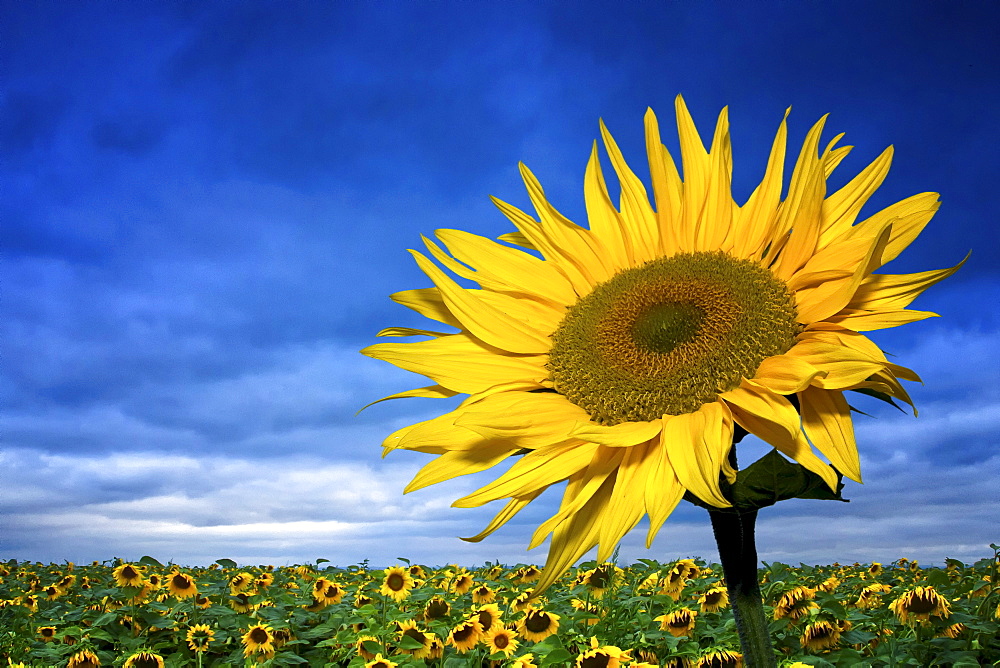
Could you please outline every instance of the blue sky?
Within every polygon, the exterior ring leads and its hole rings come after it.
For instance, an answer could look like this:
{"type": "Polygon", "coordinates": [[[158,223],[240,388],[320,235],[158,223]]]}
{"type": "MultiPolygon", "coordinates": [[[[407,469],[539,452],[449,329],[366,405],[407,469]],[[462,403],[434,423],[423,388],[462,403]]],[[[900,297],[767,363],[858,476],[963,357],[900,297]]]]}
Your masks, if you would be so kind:
{"type": "MultiPolygon", "coordinates": [[[[338,563],[388,564],[398,556],[429,564],[543,563],[545,547],[525,552],[530,532],[559,502],[553,490],[483,544],[458,540],[478,532],[497,509],[451,509],[449,503],[485,481],[475,475],[402,496],[402,489],[428,456],[401,452],[380,460],[380,442],[388,432],[446,410],[446,402],[415,400],[381,403],[355,417],[357,408],[384,395],[424,384],[420,378],[358,354],[384,326],[426,324],[387,298],[391,292],[430,285],[406,253],[436,228],[457,228],[492,237],[513,230],[487,196],[528,207],[516,162],[528,163],[561,211],[583,224],[582,173],[602,117],[637,171],[645,165],[641,119],[647,105],[658,111],[669,148],[674,96],[682,93],[704,135],[722,106],[730,105],[737,199],[744,200],[763,170],[773,133],[788,105],[791,155],[817,117],[830,112],[825,139],[843,131],[854,150],[833,175],[833,187],[844,182],[893,143],[894,168],[861,215],[921,191],[941,192],[943,207],[919,239],[886,270],[898,273],[950,267],[972,250],[967,266],[915,302],[943,317],[872,335],[875,341],[925,378],[912,389],[920,417],[861,400],[856,423],[866,485],[847,484],[848,504],[795,500],[762,512],[757,536],[761,559],[799,563],[890,561],[903,555],[927,563],[983,557],[997,535],[1000,338],[1000,241],[995,205],[998,87],[998,7],[985,3],[801,3],[306,2],[22,3],[0,8],[0,57],[6,81],[0,90],[0,394],[0,558],[60,561],[154,556],[194,565],[225,557],[243,562],[284,564],[326,558],[338,563]]],[[[673,514],[648,553],[641,527],[623,541],[622,559],[717,558],[706,513],[686,504],[673,514]]]]}

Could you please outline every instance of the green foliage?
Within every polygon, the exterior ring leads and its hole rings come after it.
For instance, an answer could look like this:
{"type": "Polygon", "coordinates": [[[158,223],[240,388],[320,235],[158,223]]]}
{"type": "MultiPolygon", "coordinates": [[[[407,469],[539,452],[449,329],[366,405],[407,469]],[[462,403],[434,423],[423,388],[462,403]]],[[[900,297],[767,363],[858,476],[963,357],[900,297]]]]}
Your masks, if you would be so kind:
{"type": "MultiPolygon", "coordinates": [[[[511,661],[480,643],[464,653],[446,642],[451,629],[476,617],[490,595],[502,622],[514,630],[525,615],[518,598],[530,590],[533,576],[525,565],[488,564],[478,569],[436,568],[415,565],[403,558],[417,584],[398,602],[379,594],[384,572],[369,570],[367,563],[341,568],[306,565],[280,568],[240,566],[224,558],[208,568],[184,568],[145,557],[132,565],[160,587],[118,587],[112,575],[114,566],[0,562],[0,666],[20,662],[33,667],[65,666],[71,656],[85,649],[94,652],[105,666],[122,667],[129,656],[142,649],[163,657],[165,667],[292,666],[363,668],[376,653],[403,667],[472,668],[509,665],[511,661]],[[244,637],[254,625],[267,625],[273,643],[246,658],[244,637]],[[200,598],[179,598],[166,587],[175,571],[195,580],[200,598]],[[213,636],[203,653],[188,646],[187,634],[203,624],[213,636]],[[341,598],[318,603],[313,595],[320,577],[343,591],[341,598]],[[429,620],[423,615],[428,603],[435,597],[449,602],[447,614],[429,620]],[[461,575],[472,577],[472,588],[454,590],[461,575]],[[430,637],[438,640],[436,655],[424,657],[430,637]],[[66,583],[54,597],[46,594],[49,585],[66,583]]],[[[782,666],[796,661],[816,667],[891,666],[980,666],[1000,662],[997,573],[998,553],[969,565],[949,559],[945,568],[918,568],[902,559],[879,570],[861,564],[806,566],[766,563],[759,573],[772,639],[782,666]],[[888,606],[916,587],[931,587],[950,604],[949,614],[922,622],[902,623],[888,606]],[[812,593],[800,616],[783,615],[780,600],[798,587],[812,593]],[[808,646],[806,628],[829,622],[839,635],[828,647],[808,646]]],[[[622,666],[641,660],[661,664],[671,658],[686,658],[694,664],[714,650],[739,651],[739,641],[730,608],[707,612],[699,602],[703,594],[722,584],[720,568],[697,559],[666,563],[643,558],[628,568],[588,561],[568,574],[532,604],[559,617],[558,631],[535,643],[520,635],[512,659],[530,653],[539,668],[575,666],[580,655],[595,647],[626,652],[622,666]],[[696,613],[692,628],[678,636],[661,623],[668,614],[683,609],[696,613]]],[[[766,475],[781,462],[764,462],[756,475],[766,475]]]]}

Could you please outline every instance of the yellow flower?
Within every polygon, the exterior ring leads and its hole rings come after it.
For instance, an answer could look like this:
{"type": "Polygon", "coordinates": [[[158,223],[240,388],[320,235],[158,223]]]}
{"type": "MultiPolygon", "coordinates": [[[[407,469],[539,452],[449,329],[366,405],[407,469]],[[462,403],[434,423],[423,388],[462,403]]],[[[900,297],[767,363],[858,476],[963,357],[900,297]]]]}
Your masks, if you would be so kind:
{"type": "Polygon", "coordinates": [[[805,629],[800,639],[801,646],[811,652],[816,652],[821,651],[835,647],[840,639],[841,631],[838,627],[825,620],[821,620],[808,625],[805,629]]]}
{"type": "Polygon", "coordinates": [[[709,589],[699,596],[698,602],[702,613],[711,612],[717,612],[729,604],[729,598],[727,589],[722,586],[718,586],[709,589]]]}
{"type": "Polygon", "coordinates": [[[170,577],[167,584],[168,589],[177,599],[182,599],[198,595],[197,585],[192,577],[186,574],[179,572],[173,572],[170,577]]]}
{"type": "Polygon", "coordinates": [[[420,643],[420,647],[412,649],[406,649],[400,646],[398,651],[402,653],[411,655],[416,659],[422,659],[429,655],[434,634],[420,630],[417,626],[416,622],[412,620],[403,620],[396,623],[400,635],[399,639],[408,638],[415,642],[420,643]]]}
{"type": "Polygon", "coordinates": [[[496,597],[495,593],[488,585],[481,585],[472,591],[472,599],[474,604],[481,604],[492,603],[496,597]]]}
{"type": "Polygon", "coordinates": [[[519,643],[516,639],[518,634],[514,631],[500,626],[484,634],[482,639],[489,649],[489,655],[501,653],[509,658],[513,652],[517,649],[519,643]]]}
{"type": "Polygon", "coordinates": [[[686,608],[682,608],[673,612],[656,617],[654,621],[659,621],[661,630],[665,630],[675,637],[688,636],[694,628],[697,612],[686,608]]]}
{"type": "Polygon", "coordinates": [[[534,662],[535,657],[532,653],[528,653],[515,658],[509,666],[509,668],[539,668],[534,662]]]}
{"type": "Polygon", "coordinates": [[[204,624],[195,624],[188,629],[185,640],[191,650],[197,653],[202,653],[207,651],[209,646],[214,639],[215,633],[210,627],[204,624]]]}
{"type": "Polygon", "coordinates": [[[501,613],[498,605],[494,604],[487,604],[479,607],[470,617],[478,622],[483,633],[488,632],[504,624],[501,618],[501,613]]]}
{"type": "Polygon", "coordinates": [[[93,652],[88,650],[83,650],[72,655],[68,660],[66,668],[97,668],[102,665],[99,659],[93,652]]]}
{"type": "Polygon", "coordinates": [[[119,586],[141,587],[144,583],[144,579],[142,573],[138,567],[128,563],[124,563],[117,567],[112,574],[115,581],[119,586]]]}
{"type": "Polygon", "coordinates": [[[258,624],[249,628],[246,633],[242,636],[242,642],[244,646],[244,656],[248,657],[253,654],[258,653],[268,657],[274,654],[273,637],[270,626],[266,624],[258,624]]]}
{"type": "Polygon", "coordinates": [[[149,651],[138,651],[129,656],[124,665],[124,668],[164,668],[164,659],[159,655],[149,651]]]}
{"type": "Polygon", "coordinates": [[[807,614],[811,610],[819,607],[813,600],[817,590],[802,586],[797,586],[783,594],[774,608],[773,613],[774,619],[788,618],[795,621],[807,614]]]}
{"type": "Polygon", "coordinates": [[[836,489],[841,475],[860,482],[861,473],[846,390],[857,390],[911,402],[899,380],[919,380],[914,372],[891,362],[863,332],[906,324],[935,314],[905,309],[923,290],[953,273],[958,267],[904,275],[873,274],[914,240],[939,207],[937,193],[920,193],[857,222],[859,210],[888,173],[890,148],[838,191],[827,194],[826,179],[850,148],[819,147],[825,116],[809,131],[792,174],[787,197],[781,201],[787,126],[781,121],[761,184],[741,207],[732,199],[728,111],[722,111],[708,152],[681,97],[676,100],[683,178],[661,141],[655,115],[646,113],[646,140],[653,200],[602,123],[600,132],[621,186],[621,207],[611,204],[595,145],[583,182],[589,229],[564,218],[547,199],[536,177],[524,166],[521,171],[539,220],[501,200],[493,200],[518,230],[500,238],[525,251],[459,230],[437,230],[441,244],[425,239],[433,260],[481,289],[463,288],[422,252],[412,254],[435,287],[397,292],[392,299],[457,331],[453,333],[398,327],[382,330],[382,337],[425,336],[428,340],[370,345],[362,353],[429,377],[433,384],[386,398],[468,396],[452,413],[397,430],[384,441],[385,451],[401,448],[439,455],[418,473],[405,492],[491,467],[517,454],[519,460],[495,481],[454,502],[456,507],[474,507],[507,497],[508,503],[472,542],[490,535],[549,487],[568,479],[559,511],[535,530],[530,548],[552,536],[544,574],[534,592],[541,593],[584,553],[598,545],[597,561],[606,561],[624,535],[648,515],[647,547],[686,491],[713,508],[731,507],[719,479],[736,480],[728,458],[737,427],[756,435],[836,489]]]}
{"type": "Polygon", "coordinates": [[[379,652],[374,658],[374,659],[365,664],[365,668],[397,668],[397,663],[385,658],[379,652]]]}
{"type": "Polygon", "coordinates": [[[591,640],[591,649],[581,653],[577,658],[575,665],[578,668],[619,668],[623,661],[630,661],[631,658],[628,651],[624,651],[615,646],[605,645],[599,645],[597,639],[592,637],[591,640]]]}
{"type": "Polygon", "coordinates": [[[450,604],[438,596],[433,596],[427,603],[425,607],[423,617],[425,621],[429,621],[445,617],[450,613],[450,604]]]}
{"type": "Polygon", "coordinates": [[[742,653],[725,650],[711,652],[700,658],[696,664],[697,668],[742,668],[744,664],[742,653]]]}
{"type": "Polygon", "coordinates": [[[399,567],[390,567],[384,571],[384,578],[381,586],[379,590],[380,593],[391,598],[397,602],[406,599],[409,595],[414,583],[406,569],[399,567]]]}
{"type": "Polygon", "coordinates": [[[927,621],[932,616],[943,618],[950,615],[950,605],[946,598],[937,593],[932,586],[925,587],[919,586],[912,590],[908,591],[891,603],[889,607],[903,624],[911,624],[914,620],[927,621]]]}
{"type": "Polygon", "coordinates": [[[43,641],[47,643],[55,640],[56,628],[52,626],[44,626],[37,629],[38,632],[43,641]]]}
{"type": "Polygon", "coordinates": [[[451,630],[447,639],[448,644],[454,646],[459,653],[463,653],[467,652],[477,645],[483,631],[478,619],[474,618],[470,618],[458,624],[451,630]]]}
{"type": "Polygon", "coordinates": [[[549,636],[557,633],[559,626],[558,620],[560,616],[543,610],[529,609],[521,620],[518,621],[517,628],[522,637],[533,642],[540,642],[549,636]]]}

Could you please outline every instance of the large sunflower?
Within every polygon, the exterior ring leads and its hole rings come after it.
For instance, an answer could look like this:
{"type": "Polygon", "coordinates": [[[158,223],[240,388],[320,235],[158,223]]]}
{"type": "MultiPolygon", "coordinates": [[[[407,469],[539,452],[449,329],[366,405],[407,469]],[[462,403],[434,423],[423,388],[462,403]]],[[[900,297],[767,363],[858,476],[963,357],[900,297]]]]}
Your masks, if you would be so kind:
{"type": "Polygon", "coordinates": [[[733,201],[730,185],[732,166],[727,109],[720,114],[708,152],[681,97],[676,98],[683,178],[660,138],[656,117],[647,110],[645,126],[653,202],[602,123],[601,135],[620,184],[620,206],[613,205],[601,171],[596,141],[585,174],[584,192],[589,229],[567,220],[547,199],[534,174],[520,166],[537,218],[495,198],[494,202],[519,230],[499,238],[517,248],[459,230],[437,230],[441,245],[424,238],[431,257],[456,275],[479,284],[478,290],[462,287],[422,252],[410,251],[435,287],[399,292],[391,298],[427,317],[458,329],[455,333],[396,327],[382,330],[380,337],[425,336],[427,341],[373,344],[363,353],[429,377],[436,384],[395,394],[386,398],[468,396],[458,408],[439,417],[400,429],[384,440],[385,453],[397,447],[439,455],[418,473],[405,492],[489,468],[514,455],[523,455],[500,478],[452,504],[469,508],[507,497],[509,501],[474,542],[495,531],[551,485],[567,480],[560,510],[535,531],[530,548],[553,534],[540,592],[589,549],[599,545],[597,561],[608,559],[619,540],[648,514],[647,547],[686,491],[713,508],[731,507],[719,481],[737,477],[728,457],[738,428],[758,436],[836,489],[839,474],[862,481],[846,389],[911,402],[899,380],[919,380],[915,372],[892,363],[863,332],[901,325],[936,315],[906,308],[917,295],[959,268],[898,275],[873,273],[913,241],[940,205],[936,193],[917,194],[857,222],[859,211],[885,177],[893,154],[890,147],[839,190],[828,194],[825,181],[851,147],[819,146],[825,116],[808,131],[783,200],[781,196],[786,143],[786,121],[780,124],[762,180],[743,206],[733,201]]]}

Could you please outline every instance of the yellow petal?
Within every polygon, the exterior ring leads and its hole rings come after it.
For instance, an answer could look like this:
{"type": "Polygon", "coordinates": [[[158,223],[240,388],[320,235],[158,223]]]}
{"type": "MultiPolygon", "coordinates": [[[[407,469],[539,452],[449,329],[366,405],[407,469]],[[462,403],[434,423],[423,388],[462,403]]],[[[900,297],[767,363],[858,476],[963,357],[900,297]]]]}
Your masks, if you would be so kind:
{"type": "Polygon", "coordinates": [[[844,186],[829,196],[823,203],[822,210],[823,228],[818,245],[822,248],[845,232],[853,225],[860,210],[885,179],[893,158],[893,147],[891,145],[860,173],[844,186]]]}
{"type": "Polygon", "coordinates": [[[620,214],[611,201],[600,165],[596,140],[585,170],[584,185],[585,205],[591,232],[601,245],[610,261],[616,266],[624,268],[633,265],[632,253],[632,245],[627,238],[627,233],[620,214]]]}
{"type": "Polygon", "coordinates": [[[593,423],[588,420],[577,424],[570,435],[579,439],[609,447],[627,447],[648,441],[658,436],[662,428],[663,420],[656,420],[645,422],[626,422],[611,426],[604,426],[593,423]]]}
{"type": "Polygon", "coordinates": [[[884,368],[884,364],[844,346],[806,340],[795,345],[787,354],[802,360],[826,374],[817,377],[812,381],[813,385],[827,389],[841,389],[862,381],[884,368]]]}
{"type": "MultiPolygon", "coordinates": [[[[705,502],[718,507],[731,507],[731,503],[724,497],[719,486],[719,476],[722,467],[716,463],[713,451],[720,449],[721,443],[708,441],[710,434],[719,438],[718,430],[707,430],[706,412],[700,409],[694,413],[664,417],[662,439],[665,444],[670,464],[682,485],[705,502]]],[[[732,445],[732,435],[730,431],[729,447],[732,445]]]]}
{"type": "Polygon", "coordinates": [[[397,337],[424,336],[437,337],[450,335],[450,333],[406,327],[389,327],[381,330],[375,335],[378,337],[397,337]]]}
{"type": "Polygon", "coordinates": [[[844,309],[836,315],[828,318],[829,322],[841,325],[846,328],[860,332],[895,327],[933,317],[940,317],[934,312],[902,309],[885,309],[869,311],[863,311],[848,309],[844,309]]]}
{"type": "Polygon", "coordinates": [[[731,187],[732,158],[729,132],[728,107],[724,107],[719,115],[709,155],[709,176],[704,206],[702,210],[696,237],[696,251],[730,250],[732,243],[727,243],[731,232],[734,206],[731,187]]]}
{"type": "Polygon", "coordinates": [[[780,355],[767,358],[763,361],[754,374],[753,380],[759,384],[779,394],[786,395],[798,392],[808,386],[815,378],[826,375],[826,372],[820,370],[810,364],[802,358],[790,355],[780,355]]]}
{"type": "Polygon", "coordinates": [[[628,166],[615,141],[601,120],[600,125],[602,138],[620,183],[621,217],[631,243],[633,262],[643,263],[660,255],[659,233],[656,217],[649,202],[647,193],[641,181],[628,166]]]}
{"type": "Polygon", "coordinates": [[[479,542],[494,532],[505,524],[545,490],[539,490],[531,494],[511,499],[484,529],[483,531],[476,535],[471,537],[463,537],[460,539],[469,542],[479,542]]]}
{"type": "Polygon", "coordinates": [[[644,488],[644,502],[646,511],[649,517],[650,526],[647,533],[646,544],[647,550],[652,544],[653,540],[665,521],[683,497],[685,490],[678,479],[668,460],[666,445],[662,438],[652,443],[653,450],[648,461],[647,477],[644,488]]]}
{"type": "Polygon", "coordinates": [[[459,393],[439,385],[433,385],[414,389],[393,394],[374,401],[367,404],[357,411],[355,415],[375,404],[392,399],[407,398],[448,398],[456,395],[459,393]]]}
{"type": "Polygon", "coordinates": [[[859,456],[855,440],[850,408],[842,392],[810,387],[798,393],[803,428],[809,440],[832,464],[839,472],[858,483],[862,483],[859,456]]]}
{"type": "Polygon", "coordinates": [[[669,152],[662,143],[656,117],[652,110],[648,108],[644,117],[646,146],[659,230],[661,251],[664,256],[671,256],[680,250],[679,242],[680,236],[677,229],[682,217],[682,183],[676,166],[669,152]]]}
{"type": "Polygon", "coordinates": [[[683,250],[697,250],[698,227],[702,219],[702,212],[708,192],[711,169],[709,157],[692,118],[682,97],[678,95],[675,99],[675,108],[682,161],[683,181],[683,209],[680,230],[684,237],[681,241],[683,250]]]}
{"type": "Polygon", "coordinates": [[[544,392],[508,392],[492,395],[462,410],[454,424],[473,430],[484,438],[509,440],[524,448],[534,448],[544,445],[566,441],[573,427],[582,419],[589,419],[586,412],[559,394],[544,392]]]}
{"type": "Polygon", "coordinates": [[[575,303],[576,296],[569,281],[552,265],[525,252],[504,246],[484,237],[458,230],[440,229],[434,232],[456,259],[476,269],[476,281],[485,288],[493,291],[521,293],[539,297],[555,304],[564,305],[575,303]]]}
{"type": "Polygon", "coordinates": [[[453,502],[453,507],[476,507],[497,499],[503,498],[523,496],[565,479],[588,466],[600,446],[576,441],[570,441],[553,445],[541,447],[523,456],[506,472],[494,481],[474,492],[453,502]]]}
{"type": "Polygon", "coordinates": [[[952,275],[967,261],[969,254],[961,262],[951,268],[908,274],[893,275],[873,274],[862,282],[847,308],[856,310],[897,309],[905,308],[927,288],[952,275]]]}
{"type": "Polygon", "coordinates": [[[388,362],[400,368],[426,376],[438,384],[455,392],[473,394],[487,390],[496,385],[520,381],[537,383],[539,387],[548,376],[548,371],[545,367],[547,355],[529,356],[505,355],[478,342],[463,334],[456,334],[425,341],[406,343],[381,343],[364,348],[361,353],[370,357],[388,362]]]}
{"type": "Polygon", "coordinates": [[[473,447],[445,452],[424,466],[404,489],[404,494],[447,480],[463,475],[479,472],[495,465],[507,458],[520,448],[508,441],[486,441],[480,438],[480,442],[473,447]]]}
{"type": "Polygon", "coordinates": [[[606,561],[622,538],[637,525],[645,513],[644,502],[644,490],[648,483],[647,476],[650,461],[655,457],[658,447],[658,438],[656,443],[644,443],[627,449],[616,473],[614,486],[603,521],[599,529],[599,549],[597,557],[598,562],[606,561]]]}
{"type": "Polygon", "coordinates": [[[751,381],[744,380],[739,387],[719,395],[728,404],[737,423],[749,432],[760,438],[822,478],[832,490],[836,492],[837,482],[836,472],[816,456],[801,431],[799,414],[787,399],[751,381]]]}
{"type": "Polygon", "coordinates": [[[398,292],[389,296],[392,300],[409,308],[426,317],[461,329],[463,324],[448,310],[438,288],[423,288],[398,292]]]}
{"type": "Polygon", "coordinates": [[[735,226],[734,255],[742,258],[759,256],[767,243],[771,241],[782,190],[783,175],[787,138],[787,117],[791,109],[787,109],[774,139],[765,172],[761,182],[755,189],[744,206],[740,208],[735,226]]]}
{"type": "Polygon", "coordinates": [[[420,267],[439,289],[445,305],[461,322],[464,328],[483,341],[502,350],[524,354],[547,353],[551,346],[551,341],[544,335],[504,312],[487,304],[476,295],[458,285],[421,253],[410,250],[420,267]]]}
{"type": "Polygon", "coordinates": [[[876,213],[850,229],[844,236],[848,237],[859,234],[871,236],[874,230],[878,230],[887,223],[892,223],[892,234],[881,258],[883,265],[898,256],[920,233],[940,206],[939,193],[928,192],[915,195],[895,203],[876,213]]]}

